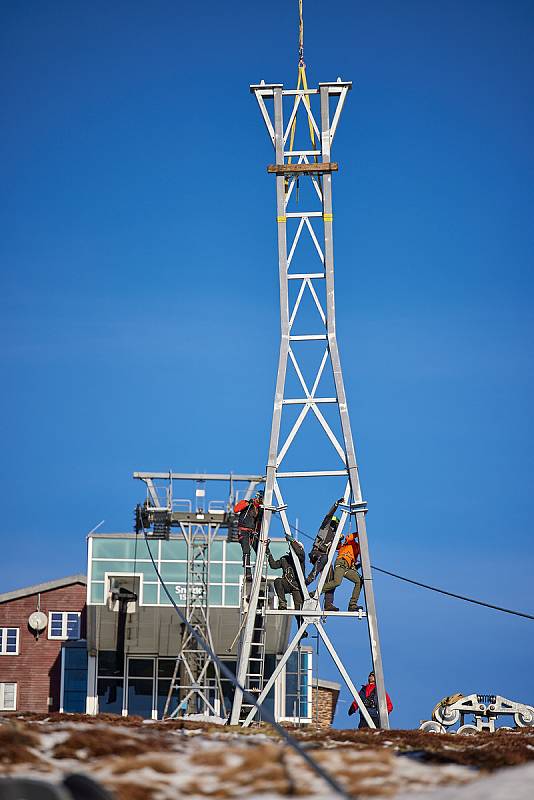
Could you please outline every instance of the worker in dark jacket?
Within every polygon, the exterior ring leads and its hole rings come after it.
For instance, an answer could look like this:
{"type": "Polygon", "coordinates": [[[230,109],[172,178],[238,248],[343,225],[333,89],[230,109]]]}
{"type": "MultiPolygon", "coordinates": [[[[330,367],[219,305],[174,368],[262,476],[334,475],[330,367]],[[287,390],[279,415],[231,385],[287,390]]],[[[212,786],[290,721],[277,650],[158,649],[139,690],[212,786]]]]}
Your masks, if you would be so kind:
{"type": "Polygon", "coordinates": [[[310,561],[313,565],[313,568],[306,579],[306,585],[310,585],[313,581],[322,571],[327,562],[329,550],[339,524],[339,519],[335,514],[340,503],[344,501],[342,497],[340,500],[336,501],[327,513],[323,520],[313,543],[309,556],[310,561]]]}
{"type": "Polygon", "coordinates": [[[257,551],[263,516],[263,505],[264,491],[258,491],[253,499],[239,501],[234,507],[234,513],[237,514],[237,520],[238,540],[241,546],[246,580],[251,580],[250,554],[251,548],[257,553],[257,551]]]}
{"type": "MultiPolygon", "coordinates": [[[[295,609],[302,609],[303,597],[291,550],[297,555],[303,573],[305,566],[305,555],[303,545],[298,541],[286,536],[291,549],[279,559],[274,559],[269,548],[270,540],[267,545],[268,562],[271,569],[282,569],[282,576],[274,579],[274,586],[278,599],[278,608],[281,610],[287,610],[286,594],[291,594],[295,609]]],[[[302,620],[301,616],[296,616],[297,627],[300,627],[302,620]]],[[[304,631],[303,638],[307,637],[308,633],[304,631]]]]}
{"type": "MultiPolygon", "coordinates": [[[[378,699],[374,672],[371,672],[368,677],[368,683],[362,686],[359,694],[371,718],[375,724],[376,728],[381,728],[378,704],[378,699]]],[[[360,720],[358,728],[368,728],[369,726],[363,714],[360,711],[360,720]]],[[[393,709],[393,705],[387,691],[386,693],[386,699],[388,715],[393,709]]],[[[356,713],[359,709],[355,700],[349,709],[348,715],[356,713]]]]}

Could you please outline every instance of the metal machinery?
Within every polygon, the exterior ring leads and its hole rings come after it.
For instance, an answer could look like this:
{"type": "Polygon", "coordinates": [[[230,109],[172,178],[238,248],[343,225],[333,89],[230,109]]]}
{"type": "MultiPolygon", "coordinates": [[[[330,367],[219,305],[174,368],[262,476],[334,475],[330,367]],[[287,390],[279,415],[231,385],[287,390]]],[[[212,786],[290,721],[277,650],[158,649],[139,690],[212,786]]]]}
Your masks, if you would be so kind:
{"type": "MultiPolygon", "coordinates": [[[[375,727],[323,625],[331,613],[357,624],[366,618],[377,689],[382,727],[389,727],[381,655],[366,528],[366,504],[362,496],[337,343],[334,296],[332,174],[339,166],[331,160],[331,148],[351,83],[340,80],[308,89],[302,62],[297,89],[284,89],[283,85],[262,83],[249,87],[257,101],[275,153],[275,162],[267,170],[276,176],[277,218],[281,324],[281,340],[265,486],[264,513],[255,567],[242,626],[237,675],[240,685],[263,701],[309,625],[313,623],[370,727],[375,727]],[[264,603],[266,547],[273,514],[279,514],[286,536],[291,537],[281,483],[301,478],[305,485],[300,496],[312,497],[314,480],[331,479],[331,497],[344,495],[340,522],[314,597],[310,597],[298,559],[292,555],[304,598],[302,623],[270,678],[263,686],[261,662],[264,620],[268,614],[295,614],[295,610],[268,609],[264,603]],[[352,514],[359,535],[366,613],[324,612],[318,599],[346,523],[352,514]],[[300,469],[282,470],[282,465],[308,418],[318,421],[323,444],[332,445],[338,468],[311,470],[309,463],[300,464],[300,469]],[[295,139],[296,121],[302,116],[312,144],[301,146],[295,139]],[[282,432],[292,411],[298,413],[286,436],[282,432]],[[315,325],[303,311],[307,302],[314,315],[315,325]],[[303,250],[305,268],[298,272],[299,254],[303,250]],[[331,387],[327,395],[322,388],[329,381],[331,387]],[[316,259],[317,266],[308,266],[309,259],[316,259]],[[310,207],[302,211],[304,201],[310,207]]],[[[230,723],[249,725],[258,711],[236,688],[230,723]]]]}
{"type": "Polygon", "coordinates": [[[507,699],[498,695],[478,694],[472,694],[467,696],[455,695],[444,698],[434,709],[431,720],[421,723],[420,729],[429,732],[442,733],[455,731],[446,731],[460,721],[460,726],[456,732],[460,734],[468,734],[482,731],[495,732],[495,723],[498,717],[513,716],[517,728],[534,727],[534,707],[507,699]],[[469,715],[473,715],[475,724],[465,724],[465,718],[469,715]]]}
{"type": "MultiPolygon", "coordinates": [[[[193,629],[214,649],[210,624],[210,611],[208,597],[211,543],[224,528],[231,531],[234,520],[232,508],[238,486],[245,485],[241,492],[248,499],[263,477],[236,475],[206,475],[182,473],[152,473],[136,472],[133,477],[146,483],[147,496],[143,505],[137,506],[135,524],[137,534],[145,530],[150,539],[169,538],[171,528],[179,528],[187,544],[187,581],[181,601],[185,601],[184,615],[193,629]],[[205,507],[205,480],[229,481],[230,485],[228,502],[212,501],[205,507]],[[190,500],[174,499],[173,494],[174,482],[185,481],[196,481],[196,501],[194,509],[190,500]]],[[[163,714],[163,718],[176,716],[180,712],[224,715],[225,705],[218,666],[198,644],[184,624],[182,631],[181,645],[177,657],[163,714]],[[174,691],[178,694],[179,704],[169,716],[168,712],[174,691]]]]}

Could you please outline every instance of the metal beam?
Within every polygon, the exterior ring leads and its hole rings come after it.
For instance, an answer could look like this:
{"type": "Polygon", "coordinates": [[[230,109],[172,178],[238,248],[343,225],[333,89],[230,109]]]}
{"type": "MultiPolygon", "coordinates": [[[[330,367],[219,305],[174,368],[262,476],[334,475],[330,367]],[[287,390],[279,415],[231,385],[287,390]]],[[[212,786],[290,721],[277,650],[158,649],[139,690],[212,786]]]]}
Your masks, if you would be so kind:
{"type": "Polygon", "coordinates": [[[186,473],[164,472],[133,472],[133,479],[145,480],[149,479],[156,480],[165,480],[171,478],[175,480],[212,481],[228,481],[251,482],[260,483],[264,481],[265,477],[261,475],[238,474],[228,473],[186,473]]]}

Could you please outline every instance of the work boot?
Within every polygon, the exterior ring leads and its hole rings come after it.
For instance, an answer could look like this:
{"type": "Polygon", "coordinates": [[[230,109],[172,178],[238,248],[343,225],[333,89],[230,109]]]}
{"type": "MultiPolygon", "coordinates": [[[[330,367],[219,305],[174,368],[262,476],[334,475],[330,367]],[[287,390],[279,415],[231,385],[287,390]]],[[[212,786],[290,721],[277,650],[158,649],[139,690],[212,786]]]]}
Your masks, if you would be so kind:
{"type": "Polygon", "coordinates": [[[278,610],[287,610],[288,607],[286,602],[284,601],[280,601],[279,599],[278,606],[278,610]]]}
{"type": "Polygon", "coordinates": [[[324,607],[324,611],[338,612],[339,610],[339,608],[335,606],[331,603],[326,603],[324,607]]]}
{"type": "Polygon", "coordinates": [[[363,610],[363,606],[351,602],[348,607],[348,611],[351,612],[358,612],[363,610]]]}

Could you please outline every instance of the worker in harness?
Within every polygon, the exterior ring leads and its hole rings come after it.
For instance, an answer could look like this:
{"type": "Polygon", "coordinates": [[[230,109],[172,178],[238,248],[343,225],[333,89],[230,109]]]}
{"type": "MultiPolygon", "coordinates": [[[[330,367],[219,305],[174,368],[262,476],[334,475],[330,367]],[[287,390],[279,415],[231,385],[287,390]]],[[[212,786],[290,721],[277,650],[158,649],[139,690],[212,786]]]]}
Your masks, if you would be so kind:
{"type": "Polygon", "coordinates": [[[240,500],[234,507],[234,513],[238,515],[237,520],[238,540],[241,546],[246,580],[251,580],[252,576],[250,564],[250,555],[251,547],[257,553],[259,538],[263,516],[263,506],[264,492],[261,490],[256,493],[255,497],[249,500],[240,500]]]}
{"type": "MultiPolygon", "coordinates": [[[[274,586],[278,599],[278,606],[279,610],[287,610],[286,594],[291,594],[295,609],[302,609],[303,597],[291,550],[295,553],[300,563],[302,571],[304,571],[305,563],[305,554],[303,546],[300,542],[286,535],[286,539],[291,549],[279,559],[274,559],[270,551],[270,540],[267,541],[267,551],[269,567],[276,570],[282,569],[282,576],[274,579],[274,586]]],[[[297,627],[300,627],[302,620],[301,616],[296,616],[297,627]]],[[[306,630],[301,638],[306,638],[308,635],[306,630]]]]}
{"type": "MultiPolygon", "coordinates": [[[[381,728],[378,704],[378,697],[376,687],[375,675],[372,671],[368,677],[368,683],[362,686],[359,694],[371,718],[375,724],[376,728],[381,728]]],[[[358,728],[368,728],[369,726],[361,711],[360,713],[360,720],[358,728]]],[[[386,699],[388,715],[393,709],[393,705],[388,693],[386,691],[386,699]]],[[[348,713],[350,716],[359,710],[355,700],[350,707],[348,713]]]]}
{"type": "Polygon", "coordinates": [[[361,606],[358,605],[358,599],[361,589],[362,582],[361,577],[356,568],[356,564],[360,553],[360,549],[358,539],[358,534],[355,532],[349,534],[342,540],[338,543],[337,548],[338,554],[334,566],[334,571],[332,579],[325,582],[322,591],[326,594],[325,611],[339,611],[339,609],[333,605],[333,593],[345,577],[355,584],[348,607],[348,612],[355,612],[361,610],[361,606]]]}
{"type": "Polygon", "coordinates": [[[327,513],[323,520],[313,543],[309,556],[310,562],[314,565],[306,580],[306,585],[310,585],[322,571],[327,562],[330,545],[333,540],[339,524],[339,518],[335,515],[339,504],[343,502],[343,498],[336,501],[327,513]]]}

